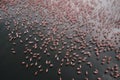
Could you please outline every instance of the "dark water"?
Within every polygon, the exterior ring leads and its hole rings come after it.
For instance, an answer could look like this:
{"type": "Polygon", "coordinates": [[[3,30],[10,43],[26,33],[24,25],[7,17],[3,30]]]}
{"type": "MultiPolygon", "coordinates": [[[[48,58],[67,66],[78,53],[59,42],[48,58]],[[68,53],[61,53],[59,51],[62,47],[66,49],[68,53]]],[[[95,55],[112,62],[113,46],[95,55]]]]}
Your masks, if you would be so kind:
{"type": "Polygon", "coordinates": [[[21,67],[20,60],[21,62],[21,57],[19,56],[20,57],[11,54],[10,49],[10,48],[12,45],[11,46],[8,40],[8,32],[5,28],[4,21],[3,21],[1,22],[0,23],[0,80],[34,80],[34,79],[33,75],[28,71],[30,70],[26,70],[22,65],[21,67]]]}
{"type": "MultiPolygon", "coordinates": [[[[37,62],[40,64],[45,68],[49,68],[48,67],[45,63],[45,60],[51,60],[54,65],[54,68],[49,69],[49,71],[47,74],[45,71],[41,73],[40,72],[38,76],[34,76],[34,72],[36,71],[36,68],[30,68],[26,69],[21,63],[22,61],[26,61],[27,62],[25,58],[26,55],[24,53],[24,45],[28,42],[21,43],[23,44],[19,43],[16,39],[17,45],[12,45],[9,41],[8,35],[10,32],[6,30],[5,22],[6,20],[2,19],[4,20],[0,20],[0,80],[59,80],[59,76],[57,73],[57,71],[60,65],[60,61],[57,61],[54,57],[57,52],[49,50],[51,54],[51,57],[47,57],[43,52],[42,50],[38,50],[34,51],[37,52],[41,54],[42,56],[42,60],[37,62]],[[17,54],[12,54],[11,52],[11,48],[14,47],[16,51],[17,54]]],[[[101,77],[102,79],[103,80],[120,80],[120,77],[116,79],[110,76],[110,74],[104,74],[104,70],[108,67],[111,67],[115,65],[115,64],[119,64],[117,65],[120,66],[120,61],[116,61],[115,56],[115,52],[111,51],[104,53],[101,55],[100,56],[100,61],[98,61],[96,60],[96,56],[94,53],[94,51],[92,51],[92,56],[86,59],[89,61],[93,64],[93,67],[91,68],[87,67],[89,66],[85,64],[87,63],[82,62],[81,64],[82,66],[82,70],[81,68],[82,73],[81,75],[77,75],[76,70],[76,65],[75,67],[69,66],[65,66],[67,65],[63,64],[62,71],[62,76],[61,74],[62,80],[72,80],[73,77],[76,80],[84,80],[85,76],[85,71],[88,71],[89,73],[90,74],[86,76],[90,79],[88,80],[97,80],[97,77],[101,77]],[[110,64],[101,65],[101,59],[105,56],[111,56],[112,58],[112,62],[111,60],[110,64]],[[94,75],[93,72],[96,68],[99,70],[99,74],[98,75],[94,75]]],[[[13,18],[15,18],[16,21],[18,17],[21,21],[21,18],[26,17],[25,13],[26,14],[30,14],[30,11],[32,15],[32,19],[27,18],[29,19],[27,20],[31,22],[34,21],[36,19],[41,22],[41,17],[34,18],[34,12],[31,11],[31,7],[30,10],[26,9],[22,11],[21,15],[15,16],[17,15],[14,15],[18,8],[23,6],[17,5],[14,7],[15,6],[10,6],[8,10],[11,14],[13,18]]],[[[34,33],[36,31],[37,33],[38,29],[40,29],[44,34],[46,34],[50,31],[44,30],[44,28],[42,26],[38,25],[34,25],[35,27],[34,33]],[[37,29],[35,28],[39,28],[37,29]]],[[[24,41],[27,36],[31,34],[34,37],[40,37],[33,35],[33,31],[31,30],[29,30],[29,32],[27,35],[21,34],[22,36],[22,38],[24,41]]],[[[66,48],[62,50],[62,55],[60,55],[60,58],[64,57],[64,54],[66,50],[66,48]]],[[[17,30],[22,32],[22,29],[24,32],[24,26],[21,27],[21,23],[18,24],[20,24],[19,26],[20,30],[17,30]]],[[[66,35],[73,33],[72,30],[72,29],[65,33],[68,34],[66,35]]],[[[13,24],[12,19],[8,19],[9,21],[11,20],[11,24],[10,22],[11,27],[11,29],[13,24]]],[[[90,39],[88,38],[91,38],[91,35],[89,34],[87,39],[87,43],[90,39]]],[[[80,54],[78,55],[81,55],[81,51],[77,51],[75,52],[80,54]]],[[[53,24],[50,24],[46,27],[50,27],[54,25],[53,24]]],[[[62,25],[59,25],[60,28],[61,26],[61,30],[62,32],[62,27],[66,27],[62,25]]],[[[38,41],[39,45],[41,45],[42,41],[38,41]]],[[[0,11],[0,14],[3,15],[5,14],[0,11]]],[[[71,44],[68,40],[65,41],[69,43],[67,44],[71,44]]],[[[48,17],[48,21],[49,21],[53,22],[51,21],[48,17]]],[[[69,25],[69,22],[68,24],[66,23],[65,25],[69,25]]],[[[1,16],[5,18],[7,17],[3,16],[1,16]]],[[[84,28],[83,26],[83,30],[85,30],[84,28]]],[[[82,55],[83,57],[85,56],[83,55],[82,55]]],[[[77,25],[72,25],[75,26],[77,25]]],[[[49,46],[51,45],[50,43],[49,46]]],[[[59,46],[61,46],[60,44],[59,46]]],[[[93,46],[95,46],[94,44],[93,46]]],[[[28,62],[29,64],[29,61],[28,62]]]]}
{"type": "MultiPolygon", "coordinates": [[[[4,23],[4,21],[1,21],[0,24],[0,80],[9,80],[7,79],[12,80],[59,80],[59,76],[57,74],[57,70],[59,67],[59,61],[54,60],[54,58],[50,58],[54,63],[54,68],[50,69],[48,74],[44,72],[35,77],[33,74],[33,73],[35,69],[36,68],[28,69],[30,68],[26,69],[23,65],[22,67],[21,62],[25,60],[24,57],[25,55],[23,53],[23,45],[25,44],[19,44],[15,46],[11,45],[12,44],[8,41],[8,39],[9,41],[8,36],[9,31],[6,30],[4,23]],[[12,55],[10,51],[11,47],[16,47],[17,53],[18,54],[12,55]]],[[[112,60],[111,64],[109,65],[104,65],[104,67],[100,65],[100,62],[95,60],[97,59],[95,57],[93,54],[92,58],[88,58],[90,59],[88,60],[94,64],[94,66],[91,70],[86,64],[82,63],[82,66],[83,64],[82,71],[83,72],[80,76],[76,74],[75,67],[67,66],[67,68],[64,64],[62,71],[62,79],[65,80],[71,80],[74,76],[75,80],[83,80],[85,75],[84,76],[86,69],[89,73],[88,78],[92,80],[97,80],[94,78],[101,77],[104,79],[102,80],[118,80],[120,79],[115,79],[111,77],[108,75],[104,75],[103,73],[104,69],[108,67],[108,66],[112,66],[112,64],[117,63],[119,65],[120,65],[118,61],[112,60]],[[100,74],[96,76],[92,74],[92,72],[94,69],[95,68],[99,68],[97,69],[101,72],[98,73],[100,74]]],[[[47,66],[45,64],[44,66],[44,61],[49,58],[47,58],[47,57],[43,55],[44,57],[43,62],[39,62],[45,67],[47,66]]],[[[109,52],[112,54],[107,54],[107,56],[115,56],[114,53],[115,52],[109,52]]],[[[53,54],[56,52],[52,52],[53,54]]],[[[104,56],[104,55],[105,54],[101,55],[104,56]]]]}

